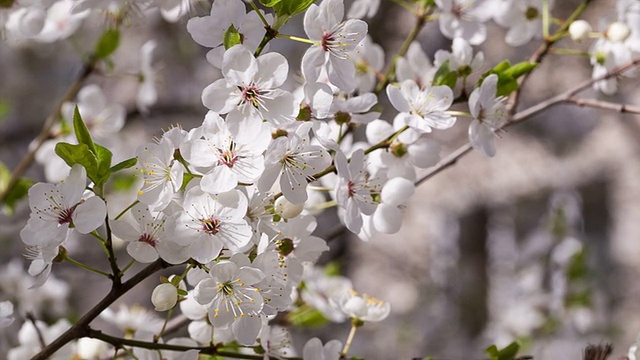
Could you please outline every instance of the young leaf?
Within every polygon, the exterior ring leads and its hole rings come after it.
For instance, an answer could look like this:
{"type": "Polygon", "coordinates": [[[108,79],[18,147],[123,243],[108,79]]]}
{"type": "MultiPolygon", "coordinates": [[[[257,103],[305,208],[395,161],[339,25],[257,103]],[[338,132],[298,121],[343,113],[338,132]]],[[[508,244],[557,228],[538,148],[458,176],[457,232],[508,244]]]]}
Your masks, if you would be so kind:
{"type": "Polygon", "coordinates": [[[110,173],[114,173],[122,170],[130,168],[136,165],[137,161],[137,158],[129,158],[131,159],[124,160],[110,168],[110,173]]]}
{"type": "Polygon", "coordinates": [[[104,32],[99,40],[93,55],[98,59],[103,59],[109,56],[118,48],[120,40],[120,34],[119,30],[114,28],[110,28],[104,32]]]}
{"type": "Polygon", "coordinates": [[[3,211],[4,211],[6,215],[12,215],[18,202],[27,196],[29,188],[34,184],[33,180],[26,178],[20,178],[18,181],[8,193],[5,198],[3,211]]]}
{"type": "Polygon", "coordinates": [[[101,186],[105,184],[109,178],[111,174],[111,168],[112,152],[106,148],[100,145],[96,144],[95,146],[96,150],[97,164],[97,171],[94,182],[96,185],[101,186]]]}
{"type": "Polygon", "coordinates": [[[95,175],[97,174],[98,162],[95,154],[91,152],[86,144],[77,144],[77,145],[61,142],[55,145],[55,153],[67,163],[71,167],[76,164],[80,164],[86,169],[87,175],[91,180],[95,182],[95,175]]]}
{"type": "Polygon", "coordinates": [[[96,149],[90,133],[79,112],[78,106],[76,105],[74,110],[73,121],[74,132],[79,143],[87,145],[90,151],[96,154],[96,149]]]}
{"type": "Polygon", "coordinates": [[[514,65],[504,71],[505,75],[513,77],[515,79],[519,78],[519,77],[528,73],[534,69],[539,64],[530,62],[524,61],[526,62],[521,62],[514,65]]]}
{"type": "Polygon", "coordinates": [[[457,73],[450,70],[450,65],[447,59],[440,67],[437,71],[434,77],[432,84],[434,86],[438,86],[445,85],[453,89],[457,81],[458,75],[457,73]]]}
{"type": "Polygon", "coordinates": [[[223,42],[225,49],[228,49],[236,45],[241,44],[242,44],[242,36],[238,31],[232,24],[224,33],[223,38],[223,42]]]}
{"type": "Polygon", "coordinates": [[[277,16],[281,16],[285,15],[291,17],[292,17],[299,13],[303,12],[313,4],[315,0],[280,0],[273,6],[277,16]]]}
{"type": "Polygon", "coordinates": [[[277,4],[283,0],[260,0],[260,3],[264,6],[269,7],[273,7],[277,4]]]}

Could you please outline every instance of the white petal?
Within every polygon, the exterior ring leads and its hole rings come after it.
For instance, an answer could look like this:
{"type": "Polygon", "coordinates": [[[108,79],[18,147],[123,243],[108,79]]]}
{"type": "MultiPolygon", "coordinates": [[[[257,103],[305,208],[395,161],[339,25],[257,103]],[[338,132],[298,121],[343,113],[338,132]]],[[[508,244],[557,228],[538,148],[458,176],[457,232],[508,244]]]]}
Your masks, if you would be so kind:
{"type": "Polygon", "coordinates": [[[95,196],[88,199],[79,205],[78,205],[73,214],[73,222],[76,229],[83,234],[87,234],[101,226],[104,222],[107,211],[105,203],[101,198],[95,196]]]}

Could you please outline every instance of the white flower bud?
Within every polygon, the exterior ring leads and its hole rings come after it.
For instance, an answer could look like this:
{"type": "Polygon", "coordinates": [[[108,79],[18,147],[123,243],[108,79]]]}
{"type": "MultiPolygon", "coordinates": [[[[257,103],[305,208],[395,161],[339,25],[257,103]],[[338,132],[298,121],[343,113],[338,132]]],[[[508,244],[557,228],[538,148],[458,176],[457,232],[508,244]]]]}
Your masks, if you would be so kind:
{"type": "Polygon", "coordinates": [[[574,41],[582,41],[587,39],[592,29],[591,25],[587,21],[583,20],[576,20],[570,25],[569,29],[569,33],[571,37],[574,41]]]}
{"type": "Polygon", "coordinates": [[[27,9],[20,19],[19,28],[23,35],[29,37],[38,35],[43,29],[46,17],[46,14],[43,10],[35,8],[27,8],[27,9]]]}
{"type": "Polygon", "coordinates": [[[294,204],[289,201],[283,196],[280,196],[275,202],[274,207],[275,213],[279,215],[285,219],[289,219],[297,217],[301,213],[304,208],[304,203],[300,204],[294,204]]]}
{"type": "Polygon", "coordinates": [[[154,289],[152,293],[151,300],[154,306],[156,311],[166,311],[173,308],[176,304],[178,299],[178,295],[177,288],[173,285],[169,283],[164,283],[159,285],[154,289]]]}
{"type": "Polygon", "coordinates": [[[109,348],[108,344],[100,340],[84,337],[86,338],[80,338],[77,342],[76,351],[76,355],[81,359],[99,359],[105,356],[109,348]]]}
{"type": "Polygon", "coordinates": [[[620,22],[615,22],[610,24],[605,33],[605,35],[610,41],[615,42],[624,42],[630,35],[631,31],[628,26],[624,23],[620,22]]]}

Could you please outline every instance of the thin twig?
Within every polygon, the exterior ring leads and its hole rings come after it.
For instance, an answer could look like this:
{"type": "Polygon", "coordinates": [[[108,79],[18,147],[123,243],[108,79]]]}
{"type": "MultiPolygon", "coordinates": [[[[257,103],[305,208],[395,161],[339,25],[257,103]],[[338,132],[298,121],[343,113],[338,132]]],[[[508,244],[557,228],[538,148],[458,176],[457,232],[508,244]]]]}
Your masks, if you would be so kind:
{"type": "Polygon", "coordinates": [[[588,107],[615,111],[621,113],[636,114],[640,114],[640,106],[631,105],[611,102],[601,100],[593,99],[587,99],[575,97],[572,97],[564,101],[567,103],[571,103],[576,105],[580,107],[588,107]]]}
{"type": "Polygon", "coordinates": [[[91,60],[84,64],[79,74],[55,108],[51,114],[45,121],[39,134],[30,144],[27,152],[22,158],[18,164],[11,173],[11,177],[4,191],[0,193],[0,203],[4,203],[8,194],[9,194],[34,161],[36,152],[40,149],[44,142],[50,138],[52,128],[60,117],[62,107],[65,102],[73,101],[77,94],[80,90],[89,76],[93,73],[95,66],[95,60],[91,60]]]}
{"type": "Polygon", "coordinates": [[[40,328],[38,327],[36,319],[33,313],[29,312],[26,313],[26,318],[31,322],[34,327],[38,340],[42,348],[46,347],[46,343],[40,328]]]}
{"type": "Polygon", "coordinates": [[[73,340],[86,336],[90,323],[119,298],[145,279],[160,270],[166,268],[174,266],[159,259],[143,269],[127,281],[116,287],[112,287],[111,291],[97,304],[91,309],[77,322],[70,328],[51,343],[44,348],[41,352],[34,356],[31,360],[44,360],[48,358],[66,344],[73,340]]]}

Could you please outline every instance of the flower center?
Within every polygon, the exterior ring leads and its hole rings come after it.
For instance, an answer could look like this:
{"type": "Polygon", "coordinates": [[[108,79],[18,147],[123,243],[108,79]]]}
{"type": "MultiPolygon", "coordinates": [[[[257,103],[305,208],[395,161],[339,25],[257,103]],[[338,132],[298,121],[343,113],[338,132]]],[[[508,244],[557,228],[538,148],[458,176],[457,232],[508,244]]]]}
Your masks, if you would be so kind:
{"type": "Polygon", "coordinates": [[[216,235],[219,231],[220,224],[220,220],[214,218],[210,218],[208,219],[202,219],[200,220],[202,224],[204,232],[210,235],[216,235]]]}
{"type": "Polygon", "coordinates": [[[254,107],[258,108],[259,106],[259,98],[261,94],[260,90],[254,85],[250,85],[242,89],[242,98],[244,103],[251,103],[254,107]]]}
{"type": "Polygon", "coordinates": [[[335,41],[333,34],[333,33],[330,32],[325,30],[322,37],[321,44],[322,47],[324,51],[330,51],[330,47],[335,41]]]}
{"type": "Polygon", "coordinates": [[[151,234],[144,233],[139,237],[138,241],[146,243],[152,246],[152,247],[156,247],[157,243],[157,242],[151,234]]]}
{"type": "Polygon", "coordinates": [[[400,158],[401,158],[407,154],[408,152],[406,145],[402,143],[398,142],[394,143],[390,146],[390,151],[395,157],[400,158]]]}
{"type": "Polygon", "coordinates": [[[356,191],[355,184],[354,182],[350,180],[347,184],[347,188],[349,197],[353,197],[356,195],[356,191]]]}
{"type": "Polygon", "coordinates": [[[65,209],[61,211],[58,215],[58,223],[61,225],[67,223],[71,223],[74,210],[74,208],[68,208],[70,209],[65,209]]]}

